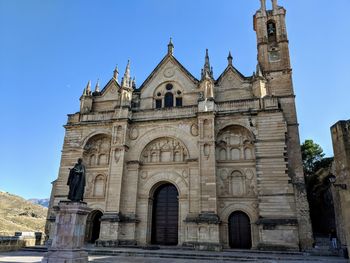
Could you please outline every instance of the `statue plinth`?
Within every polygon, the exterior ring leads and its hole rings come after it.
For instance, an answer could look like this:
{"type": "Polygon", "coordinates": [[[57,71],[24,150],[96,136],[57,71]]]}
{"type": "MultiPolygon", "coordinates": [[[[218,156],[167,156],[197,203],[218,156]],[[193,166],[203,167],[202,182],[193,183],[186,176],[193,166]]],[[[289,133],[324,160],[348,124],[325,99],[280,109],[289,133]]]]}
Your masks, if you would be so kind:
{"type": "Polygon", "coordinates": [[[58,205],[58,212],[56,217],[54,234],[52,242],[52,245],[42,259],[42,263],[83,263],[88,262],[88,253],[82,249],[84,244],[85,231],[86,219],[88,214],[91,210],[85,202],[60,201],[58,205]]]}

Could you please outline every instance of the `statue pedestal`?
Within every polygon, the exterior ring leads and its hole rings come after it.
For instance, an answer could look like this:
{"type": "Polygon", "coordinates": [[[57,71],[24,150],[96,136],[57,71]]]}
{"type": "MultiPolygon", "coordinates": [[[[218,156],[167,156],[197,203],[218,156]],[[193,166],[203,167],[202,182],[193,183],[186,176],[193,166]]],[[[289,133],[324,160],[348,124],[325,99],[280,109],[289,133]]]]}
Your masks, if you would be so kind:
{"type": "Polygon", "coordinates": [[[83,263],[88,262],[88,254],[82,248],[84,244],[85,231],[86,219],[88,214],[91,210],[85,202],[60,201],[58,205],[58,213],[56,217],[54,234],[52,242],[52,245],[44,256],[41,263],[83,263]]]}

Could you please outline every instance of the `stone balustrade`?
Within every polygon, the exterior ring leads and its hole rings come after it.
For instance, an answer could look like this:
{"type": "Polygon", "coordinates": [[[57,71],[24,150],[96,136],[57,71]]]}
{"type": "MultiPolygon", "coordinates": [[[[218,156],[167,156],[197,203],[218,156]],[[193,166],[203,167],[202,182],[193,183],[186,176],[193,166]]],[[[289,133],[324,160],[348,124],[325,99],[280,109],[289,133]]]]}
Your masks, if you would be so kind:
{"type": "MultiPolygon", "coordinates": [[[[81,114],[77,113],[68,115],[68,125],[81,122],[89,122],[106,121],[123,118],[130,118],[137,121],[165,119],[171,119],[195,117],[198,111],[198,105],[194,105],[192,106],[176,107],[172,108],[152,109],[136,111],[131,112],[125,107],[118,108],[112,111],[97,112],[93,112],[86,114],[81,114]]],[[[217,102],[215,110],[218,112],[228,112],[232,113],[236,112],[257,111],[263,110],[278,109],[278,98],[274,97],[264,97],[266,98],[261,98],[241,100],[236,100],[225,102],[217,102]]]]}

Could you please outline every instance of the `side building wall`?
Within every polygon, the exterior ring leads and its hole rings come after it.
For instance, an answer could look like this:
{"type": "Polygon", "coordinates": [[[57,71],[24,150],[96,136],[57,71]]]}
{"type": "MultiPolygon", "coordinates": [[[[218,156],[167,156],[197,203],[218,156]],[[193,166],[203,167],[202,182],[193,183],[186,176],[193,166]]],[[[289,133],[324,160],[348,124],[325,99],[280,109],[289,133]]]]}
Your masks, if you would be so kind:
{"type": "Polygon", "coordinates": [[[347,246],[348,251],[350,251],[350,194],[349,190],[350,184],[350,120],[345,121],[340,121],[335,124],[331,127],[331,131],[334,155],[334,170],[336,178],[336,181],[334,185],[333,192],[335,207],[336,220],[338,236],[340,240],[342,246],[347,246]]]}

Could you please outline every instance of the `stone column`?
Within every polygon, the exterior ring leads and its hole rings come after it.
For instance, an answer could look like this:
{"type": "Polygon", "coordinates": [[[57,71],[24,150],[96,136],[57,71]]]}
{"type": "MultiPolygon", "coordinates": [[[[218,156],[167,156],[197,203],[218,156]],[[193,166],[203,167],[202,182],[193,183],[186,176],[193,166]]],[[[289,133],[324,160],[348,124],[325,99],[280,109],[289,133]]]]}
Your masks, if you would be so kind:
{"type": "Polygon", "coordinates": [[[119,242],[120,228],[120,222],[122,217],[121,212],[121,201],[123,176],[125,176],[125,166],[124,164],[125,154],[128,149],[126,142],[128,127],[127,120],[128,112],[128,108],[121,108],[116,111],[116,118],[120,118],[112,125],[112,141],[110,159],[109,175],[107,189],[106,206],[106,210],[101,219],[101,225],[100,236],[97,245],[100,246],[118,246],[119,242]]]}
{"type": "Polygon", "coordinates": [[[199,164],[200,204],[200,213],[194,217],[189,217],[184,221],[189,225],[193,225],[197,226],[197,242],[194,242],[194,248],[201,250],[213,250],[217,251],[222,249],[219,238],[219,227],[220,221],[217,212],[216,174],[215,141],[215,132],[214,128],[215,122],[215,110],[216,106],[214,100],[205,100],[199,102],[198,109],[198,123],[200,134],[199,146],[200,152],[199,164]]]}
{"type": "Polygon", "coordinates": [[[85,202],[80,202],[60,201],[58,205],[53,240],[52,245],[42,259],[42,263],[83,263],[88,262],[88,253],[82,249],[84,244],[85,230],[86,219],[88,214],[91,210],[85,202]]]}

